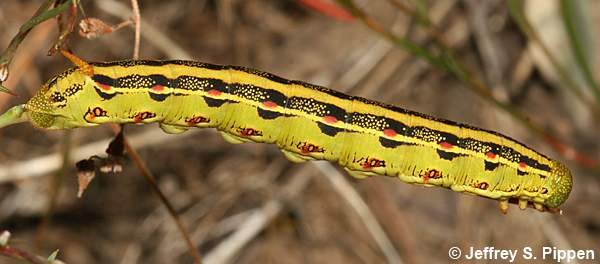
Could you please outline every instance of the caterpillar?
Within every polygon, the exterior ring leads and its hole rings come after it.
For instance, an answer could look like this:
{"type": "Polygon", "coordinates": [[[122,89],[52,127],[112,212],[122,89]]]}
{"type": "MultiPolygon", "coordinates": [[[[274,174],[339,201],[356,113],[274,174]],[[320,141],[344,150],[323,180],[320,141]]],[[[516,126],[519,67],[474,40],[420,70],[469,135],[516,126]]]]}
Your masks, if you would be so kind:
{"type": "Polygon", "coordinates": [[[180,133],[192,128],[217,128],[230,143],[256,142],[276,144],[290,161],[327,160],[338,163],[354,177],[363,178],[378,175],[396,177],[407,183],[429,186],[440,186],[459,192],[477,195],[498,200],[502,212],[507,213],[509,202],[516,203],[522,209],[529,207],[556,212],[568,197],[572,187],[572,177],[567,167],[502,134],[434,117],[299,81],[288,80],[272,74],[239,66],[223,66],[191,61],[169,60],[131,60],[88,63],[65,51],[64,55],[77,65],[50,79],[26,104],[14,106],[0,117],[0,127],[19,122],[29,121],[36,127],[47,129],[68,129],[93,126],[104,123],[158,123],[166,133],[180,133]]]}

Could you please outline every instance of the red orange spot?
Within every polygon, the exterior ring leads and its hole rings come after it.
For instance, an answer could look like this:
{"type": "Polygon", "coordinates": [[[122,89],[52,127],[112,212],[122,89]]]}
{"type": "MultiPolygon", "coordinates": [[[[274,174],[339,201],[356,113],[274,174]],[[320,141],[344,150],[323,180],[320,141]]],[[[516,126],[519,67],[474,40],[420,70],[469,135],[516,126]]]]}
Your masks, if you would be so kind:
{"type": "Polygon", "coordinates": [[[206,93],[210,94],[208,95],[219,96],[222,92],[218,90],[213,89],[211,90],[210,90],[206,93]]]}
{"type": "Polygon", "coordinates": [[[424,171],[426,170],[421,171],[419,175],[420,176],[423,178],[423,183],[427,184],[428,183],[430,179],[437,179],[442,177],[442,172],[438,170],[434,169],[427,169],[429,170],[424,171]]]}
{"type": "Polygon", "coordinates": [[[151,88],[154,92],[155,91],[159,92],[164,90],[164,86],[160,85],[156,85],[151,88]]]}
{"type": "Polygon", "coordinates": [[[305,144],[305,145],[301,147],[301,152],[304,153],[308,153],[315,152],[317,148],[315,145],[311,144],[305,144]]]}
{"type": "Polygon", "coordinates": [[[485,182],[480,182],[482,183],[476,183],[474,186],[474,187],[479,189],[486,190],[489,186],[489,184],[485,182]]]}
{"type": "Polygon", "coordinates": [[[423,177],[423,183],[428,183],[429,179],[430,179],[429,174],[424,174],[423,177]]]}
{"type": "Polygon", "coordinates": [[[262,133],[260,131],[250,128],[245,128],[238,130],[241,136],[246,136],[244,137],[253,136],[262,136],[262,133]]]}
{"type": "Polygon", "coordinates": [[[254,133],[253,129],[245,129],[241,131],[240,134],[244,136],[248,136],[253,134],[254,133]]]}
{"type": "Polygon", "coordinates": [[[107,91],[111,89],[111,86],[107,85],[108,84],[104,84],[97,82],[96,81],[97,86],[101,88],[103,90],[107,91]]]}
{"type": "Polygon", "coordinates": [[[445,149],[449,149],[453,148],[453,145],[447,142],[442,142],[439,144],[441,148],[445,149]]]}
{"type": "Polygon", "coordinates": [[[200,123],[207,123],[210,121],[206,118],[201,116],[197,116],[197,117],[190,118],[186,118],[185,122],[186,121],[188,125],[189,126],[194,126],[200,123]]]}
{"type": "Polygon", "coordinates": [[[143,112],[136,114],[134,117],[134,121],[135,123],[139,123],[146,119],[152,118],[157,116],[155,115],[157,114],[150,112],[143,112]]]}
{"type": "Polygon", "coordinates": [[[384,135],[388,136],[389,137],[394,137],[398,134],[397,133],[395,130],[391,129],[384,129],[383,131],[384,135]]]}
{"type": "Polygon", "coordinates": [[[496,154],[492,152],[488,152],[485,154],[487,158],[491,159],[495,159],[496,158],[496,154]]]}
{"type": "Polygon", "coordinates": [[[379,167],[385,167],[385,162],[376,158],[368,158],[366,161],[361,164],[362,168],[367,169],[369,169],[379,167]]]}
{"type": "Polygon", "coordinates": [[[275,102],[271,101],[265,101],[264,100],[263,105],[268,108],[273,108],[277,107],[277,104],[275,102]]]}
{"type": "Polygon", "coordinates": [[[338,121],[336,117],[332,116],[324,116],[323,119],[326,123],[332,124],[337,122],[338,121]]]}
{"type": "Polygon", "coordinates": [[[520,162],[519,165],[521,168],[526,168],[528,165],[524,162],[520,162]]]}
{"type": "Polygon", "coordinates": [[[106,111],[99,107],[97,107],[92,110],[92,114],[94,114],[94,116],[104,116],[106,115],[106,111]]]}

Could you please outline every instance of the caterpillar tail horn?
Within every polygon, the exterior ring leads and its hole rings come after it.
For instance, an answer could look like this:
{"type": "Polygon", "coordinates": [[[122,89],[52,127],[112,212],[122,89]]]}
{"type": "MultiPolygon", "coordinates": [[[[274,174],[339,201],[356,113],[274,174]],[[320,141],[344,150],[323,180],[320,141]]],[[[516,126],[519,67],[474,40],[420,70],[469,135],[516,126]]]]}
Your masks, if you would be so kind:
{"type": "Polygon", "coordinates": [[[18,105],[11,108],[7,111],[4,114],[0,115],[0,128],[14,124],[28,121],[28,117],[25,113],[25,105],[18,105]]]}
{"type": "Polygon", "coordinates": [[[88,63],[84,60],[75,55],[70,52],[65,50],[61,50],[61,54],[78,67],[85,75],[90,76],[90,77],[94,75],[93,66],[88,63]]]}

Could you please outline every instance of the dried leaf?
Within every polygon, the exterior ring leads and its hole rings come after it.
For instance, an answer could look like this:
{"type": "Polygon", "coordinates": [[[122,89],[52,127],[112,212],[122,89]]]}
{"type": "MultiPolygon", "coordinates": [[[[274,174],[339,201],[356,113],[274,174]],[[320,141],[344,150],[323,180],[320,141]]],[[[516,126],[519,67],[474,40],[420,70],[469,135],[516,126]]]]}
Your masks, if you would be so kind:
{"type": "Polygon", "coordinates": [[[111,26],[99,19],[93,18],[87,18],[81,20],[79,24],[80,29],[79,32],[80,36],[90,39],[94,39],[104,35],[112,33],[116,29],[112,26],[111,26]]]}
{"type": "Polygon", "coordinates": [[[95,164],[93,159],[88,159],[86,160],[82,160],[77,162],[76,166],[78,171],[77,175],[78,179],[78,195],[77,193],[78,198],[81,198],[84,192],[87,188],[90,183],[95,177],[95,164]]]}

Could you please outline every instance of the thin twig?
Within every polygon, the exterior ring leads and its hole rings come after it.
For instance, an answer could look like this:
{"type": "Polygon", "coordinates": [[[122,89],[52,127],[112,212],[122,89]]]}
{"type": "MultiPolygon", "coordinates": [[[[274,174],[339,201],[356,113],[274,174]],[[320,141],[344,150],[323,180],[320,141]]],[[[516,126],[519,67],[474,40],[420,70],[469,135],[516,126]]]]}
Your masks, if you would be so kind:
{"type": "Polygon", "coordinates": [[[138,1],[136,0],[131,0],[131,2],[133,13],[133,17],[135,28],[135,38],[133,55],[133,59],[139,59],[140,46],[141,30],[141,18],[138,1]]]}
{"type": "MultiPolygon", "coordinates": [[[[171,58],[184,59],[191,59],[194,57],[184,49],[176,42],[172,40],[165,34],[157,28],[143,19],[144,18],[140,18],[140,24],[143,25],[141,33],[147,42],[153,45],[171,58]]],[[[107,13],[120,18],[126,20],[131,18],[132,13],[126,5],[114,0],[102,0],[94,2],[99,9],[107,13]]]]}

